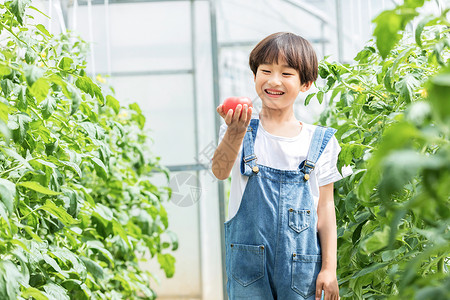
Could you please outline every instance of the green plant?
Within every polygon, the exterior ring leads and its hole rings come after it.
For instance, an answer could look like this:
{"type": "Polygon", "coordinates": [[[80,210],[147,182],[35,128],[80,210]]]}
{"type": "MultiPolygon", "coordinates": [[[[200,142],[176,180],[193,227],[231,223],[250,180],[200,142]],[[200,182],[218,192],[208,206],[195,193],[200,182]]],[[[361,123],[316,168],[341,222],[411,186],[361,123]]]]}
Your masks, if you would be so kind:
{"type": "MultiPolygon", "coordinates": [[[[322,101],[326,93],[331,92],[331,104],[321,117],[320,124],[338,128],[336,135],[341,142],[342,150],[339,157],[339,169],[344,165],[352,165],[354,173],[336,184],[336,212],[338,224],[338,275],[341,299],[450,299],[450,278],[448,269],[450,248],[450,207],[449,203],[450,161],[449,135],[450,131],[450,33],[447,8],[438,16],[420,15],[418,11],[425,1],[407,1],[393,9],[383,12],[374,20],[376,45],[370,44],[357,54],[354,65],[331,63],[325,60],[320,63],[319,74],[327,83],[317,91],[317,98],[322,101]],[[412,35],[404,27],[413,20],[419,21],[412,35]]],[[[313,97],[309,96],[306,103],[313,97]]]]}
{"type": "Polygon", "coordinates": [[[177,249],[178,243],[175,234],[168,229],[168,218],[162,202],[170,196],[170,188],[152,185],[151,174],[152,170],[164,171],[168,179],[168,171],[159,165],[159,157],[154,157],[147,145],[148,137],[144,129],[145,119],[137,103],[124,107],[110,94],[106,95],[101,87],[102,77],[93,80],[85,74],[87,45],[69,33],[58,37],[52,36],[43,25],[27,24],[28,17],[25,10],[30,0],[12,0],[0,4],[0,32],[5,39],[1,40],[0,56],[0,299],[131,299],[135,298],[154,299],[156,293],[148,286],[151,273],[140,270],[139,261],[146,252],[157,259],[168,277],[173,276],[175,259],[169,252],[177,249]]]}

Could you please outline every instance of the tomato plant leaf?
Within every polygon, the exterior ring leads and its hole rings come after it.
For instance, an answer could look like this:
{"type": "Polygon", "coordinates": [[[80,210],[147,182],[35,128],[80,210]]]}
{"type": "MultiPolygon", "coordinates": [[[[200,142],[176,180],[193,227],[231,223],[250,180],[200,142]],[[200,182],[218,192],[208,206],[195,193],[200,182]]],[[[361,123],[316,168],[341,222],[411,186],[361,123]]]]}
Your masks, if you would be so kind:
{"type": "Polygon", "coordinates": [[[316,95],[319,103],[320,104],[322,104],[324,97],[324,92],[320,91],[319,92],[318,91],[316,95]]]}
{"type": "Polygon", "coordinates": [[[16,188],[14,183],[6,179],[4,179],[0,178],[0,199],[4,204],[7,210],[10,214],[13,212],[14,206],[14,201],[16,194],[16,188]]]}
{"type": "MultiPolygon", "coordinates": [[[[11,225],[8,216],[7,210],[3,202],[0,202],[0,217],[4,219],[7,224],[9,229],[11,230],[11,225]]],[[[0,221],[1,223],[1,218],[0,221]]]]}
{"type": "Polygon", "coordinates": [[[1,82],[1,87],[4,94],[6,98],[7,98],[12,91],[14,87],[14,86],[13,82],[9,79],[3,79],[1,82]]]}
{"type": "Polygon", "coordinates": [[[79,90],[73,87],[71,86],[73,85],[68,85],[67,87],[69,91],[71,100],[72,100],[72,103],[70,115],[72,115],[76,113],[82,101],[83,101],[82,96],[79,90]]]}
{"type": "Polygon", "coordinates": [[[43,254],[43,258],[45,262],[51,266],[56,272],[61,273],[62,271],[62,270],[58,264],[57,264],[56,260],[51,257],[47,254],[43,254]]]}
{"type": "Polygon", "coordinates": [[[82,172],[79,166],[75,163],[68,161],[64,161],[60,160],[59,162],[69,167],[76,172],[76,173],[80,178],[84,177],[82,175],[82,172]]]}
{"type": "Polygon", "coordinates": [[[35,82],[44,75],[44,70],[36,66],[32,65],[26,65],[24,68],[24,72],[28,86],[32,87],[35,82]]]}
{"type": "Polygon", "coordinates": [[[22,143],[25,138],[27,132],[29,128],[29,124],[32,120],[29,116],[23,113],[21,113],[13,116],[13,118],[10,118],[8,123],[8,127],[13,131],[13,137],[15,142],[17,142],[22,143]]]}
{"type": "Polygon", "coordinates": [[[108,174],[106,167],[102,161],[96,157],[91,157],[93,164],[94,162],[94,167],[97,173],[102,179],[107,180],[108,174]]]}
{"type": "Polygon", "coordinates": [[[374,35],[376,38],[376,44],[382,58],[385,59],[388,55],[396,43],[400,40],[401,36],[402,35],[398,32],[403,29],[409,21],[419,14],[413,9],[404,7],[400,7],[392,10],[388,10],[383,12],[372,21],[377,24],[374,30],[374,35]]]}
{"type": "Polygon", "coordinates": [[[133,110],[139,114],[142,114],[142,110],[141,109],[137,103],[131,103],[130,105],[129,103],[129,108],[133,110]]]}
{"type": "Polygon", "coordinates": [[[418,46],[422,47],[422,43],[421,36],[424,29],[427,24],[431,22],[429,21],[436,20],[434,17],[435,16],[428,16],[424,18],[417,24],[417,26],[415,32],[415,40],[418,46]]]}
{"type": "Polygon", "coordinates": [[[111,222],[114,217],[112,210],[106,206],[100,203],[97,203],[93,209],[95,213],[96,213],[104,220],[111,222]]]}
{"type": "Polygon", "coordinates": [[[305,100],[304,105],[306,106],[310,103],[311,99],[315,96],[315,93],[312,93],[308,95],[305,100]]]}
{"type": "Polygon", "coordinates": [[[31,2],[31,0],[13,0],[11,4],[11,10],[21,25],[23,24],[23,20],[25,11],[25,9],[31,2]]]}
{"type": "Polygon", "coordinates": [[[392,86],[392,82],[391,73],[390,71],[386,72],[385,73],[385,74],[383,82],[385,87],[386,87],[387,91],[391,92],[395,92],[395,90],[392,86]]]}
{"type": "Polygon", "coordinates": [[[49,189],[43,186],[39,183],[34,181],[28,181],[26,182],[21,182],[16,185],[18,186],[22,186],[29,189],[33,190],[42,194],[49,195],[59,195],[60,193],[49,189]]]}
{"type": "Polygon", "coordinates": [[[51,96],[49,96],[43,101],[42,101],[40,106],[41,108],[42,114],[44,119],[48,119],[53,113],[57,107],[57,99],[51,96]]]}
{"type": "Polygon", "coordinates": [[[76,86],[86,93],[90,95],[91,97],[95,97],[99,100],[101,105],[105,104],[104,103],[104,98],[100,88],[88,77],[86,76],[82,76],[84,77],[79,77],[76,82],[76,86]]]}
{"type": "Polygon", "coordinates": [[[6,75],[9,75],[11,73],[11,69],[8,66],[4,65],[0,65],[0,76],[2,77],[6,75]]]}
{"type": "Polygon", "coordinates": [[[47,296],[41,291],[31,286],[30,286],[23,290],[21,296],[25,298],[29,298],[32,297],[37,300],[49,300],[47,296]]]}
{"type": "Polygon", "coordinates": [[[20,291],[20,285],[24,283],[24,277],[20,271],[18,270],[17,266],[10,261],[5,259],[0,261],[0,299],[4,299],[13,300],[17,299],[17,296],[20,291]]]}
{"type": "Polygon", "coordinates": [[[168,254],[157,253],[157,259],[165,273],[167,278],[169,278],[173,277],[175,269],[175,259],[172,255],[168,254]]]}
{"type": "Polygon", "coordinates": [[[415,78],[415,76],[410,74],[406,74],[396,85],[396,89],[400,90],[399,91],[400,96],[404,99],[406,103],[410,103],[412,101],[413,95],[415,88],[419,85],[419,81],[415,78]]]}
{"type": "Polygon", "coordinates": [[[120,110],[120,105],[119,101],[112,96],[111,95],[107,95],[106,98],[106,104],[112,108],[116,112],[114,113],[118,114],[120,110]]]}
{"type": "Polygon", "coordinates": [[[125,241],[129,248],[131,245],[129,241],[128,236],[121,224],[116,220],[113,220],[113,231],[117,234],[125,241]]]}
{"type": "Polygon", "coordinates": [[[67,291],[61,286],[54,283],[49,283],[43,286],[43,287],[45,291],[49,298],[50,299],[70,300],[69,296],[67,295],[67,291]]]}
{"type": "Polygon", "coordinates": [[[102,278],[104,277],[104,273],[103,269],[99,264],[92,260],[84,256],[80,256],[81,261],[83,262],[88,272],[92,274],[94,278],[102,278]]]}
{"type": "Polygon", "coordinates": [[[169,230],[168,229],[167,233],[171,240],[172,245],[172,249],[173,251],[177,250],[179,245],[177,235],[173,232],[169,230]]]}
{"type": "Polygon", "coordinates": [[[69,214],[67,212],[64,208],[57,206],[56,206],[54,202],[50,200],[47,200],[45,204],[39,208],[48,212],[60,220],[64,225],[68,226],[73,225],[79,223],[79,221],[75,219],[69,214]]]}
{"type": "Polygon", "coordinates": [[[387,246],[388,245],[389,233],[389,227],[387,226],[382,230],[384,231],[377,231],[375,232],[362,242],[362,248],[365,252],[366,254],[373,253],[387,246]]]}
{"type": "Polygon", "coordinates": [[[73,59],[72,59],[69,57],[64,57],[59,61],[58,66],[59,68],[65,71],[70,70],[71,66],[72,62],[73,64],[73,59]]]}
{"type": "Polygon", "coordinates": [[[33,84],[29,90],[34,97],[36,98],[37,102],[38,103],[39,103],[46,98],[49,91],[50,86],[48,80],[43,77],[39,77],[33,84]]]}
{"type": "Polygon", "coordinates": [[[24,226],[23,229],[36,241],[40,243],[43,243],[43,241],[38,235],[34,233],[32,227],[28,226],[24,226]]]}
{"type": "Polygon", "coordinates": [[[450,69],[444,69],[444,70],[429,80],[427,84],[429,91],[429,97],[430,102],[434,108],[434,113],[440,120],[444,121],[448,121],[450,117],[450,80],[450,69]]]}
{"type": "Polygon", "coordinates": [[[53,37],[53,35],[48,32],[44,25],[41,24],[37,24],[36,27],[38,30],[46,36],[49,37],[53,37]]]}

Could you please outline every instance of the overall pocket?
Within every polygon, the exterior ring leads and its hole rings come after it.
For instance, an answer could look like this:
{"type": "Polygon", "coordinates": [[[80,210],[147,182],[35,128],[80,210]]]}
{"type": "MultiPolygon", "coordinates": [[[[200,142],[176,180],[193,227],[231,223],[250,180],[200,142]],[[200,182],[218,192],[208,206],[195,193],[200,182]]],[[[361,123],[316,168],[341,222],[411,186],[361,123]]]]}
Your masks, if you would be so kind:
{"type": "Polygon", "coordinates": [[[264,276],[265,250],[263,245],[230,244],[230,272],[232,276],[237,282],[243,286],[247,286],[258,280],[264,276]]]}
{"type": "Polygon", "coordinates": [[[305,298],[312,296],[315,292],[316,284],[317,277],[321,269],[322,261],[321,255],[294,254],[292,264],[292,279],[291,288],[296,292],[305,298]]]}
{"type": "Polygon", "coordinates": [[[288,214],[288,221],[289,227],[298,233],[302,232],[310,226],[311,218],[311,211],[308,209],[296,210],[292,208],[290,208],[288,214]]]}

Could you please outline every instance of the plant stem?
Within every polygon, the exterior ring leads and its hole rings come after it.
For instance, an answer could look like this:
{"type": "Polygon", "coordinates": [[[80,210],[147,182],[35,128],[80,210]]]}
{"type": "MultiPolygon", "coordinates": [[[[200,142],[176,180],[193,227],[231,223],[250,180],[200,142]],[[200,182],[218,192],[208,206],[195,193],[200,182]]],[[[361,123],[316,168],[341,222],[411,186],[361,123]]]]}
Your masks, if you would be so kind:
{"type": "Polygon", "coordinates": [[[444,274],[444,257],[441,257],[438,262],[437,267],[439,273],[444,274]]]}
{"type": "Polygon", "coordinates": [[[29,107],[36,115],[45,125],[45,121],[44,120],[39,114],[33,107],[29,106],[29,107]]]}
{"type": "Polygon", "coordinates": [[[0,64],[8,67],[9,68],[10,68],[19,72],[23,73],[23,72],[22,70],[7,63],[5,63],[2,61],[0,61],[0,64]]]}
{"type": "Polygon", "coordinates": [[[1,177],[7,173],[8,173],[17,169],[23,166],[23,164],[21,164],[17,165],[17,166],[10,169],[3,171],[5,172],[0,173],[0,177],[1,177]]]}

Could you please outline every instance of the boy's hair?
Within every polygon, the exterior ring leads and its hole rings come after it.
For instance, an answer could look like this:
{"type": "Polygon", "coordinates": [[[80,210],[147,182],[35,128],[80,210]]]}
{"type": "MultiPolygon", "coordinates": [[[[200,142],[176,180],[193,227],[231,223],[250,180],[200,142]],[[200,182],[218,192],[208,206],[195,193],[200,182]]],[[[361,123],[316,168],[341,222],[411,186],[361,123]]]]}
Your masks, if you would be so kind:
{"type": "Polygon", "coordinates": [[[255,76],[259,65],[267,63],[269,64],[276,63],[278,64],[278,60],[282,58],[286,61],[288,65],[298,71],[301,83],[313,82],[317,79],[318,73],[318,63],[315,51],[310,43],[302,37],[292,33],[286,32],[280,32],[269,35],[257,44],[250,54],[249,65],[255,76]]]}

